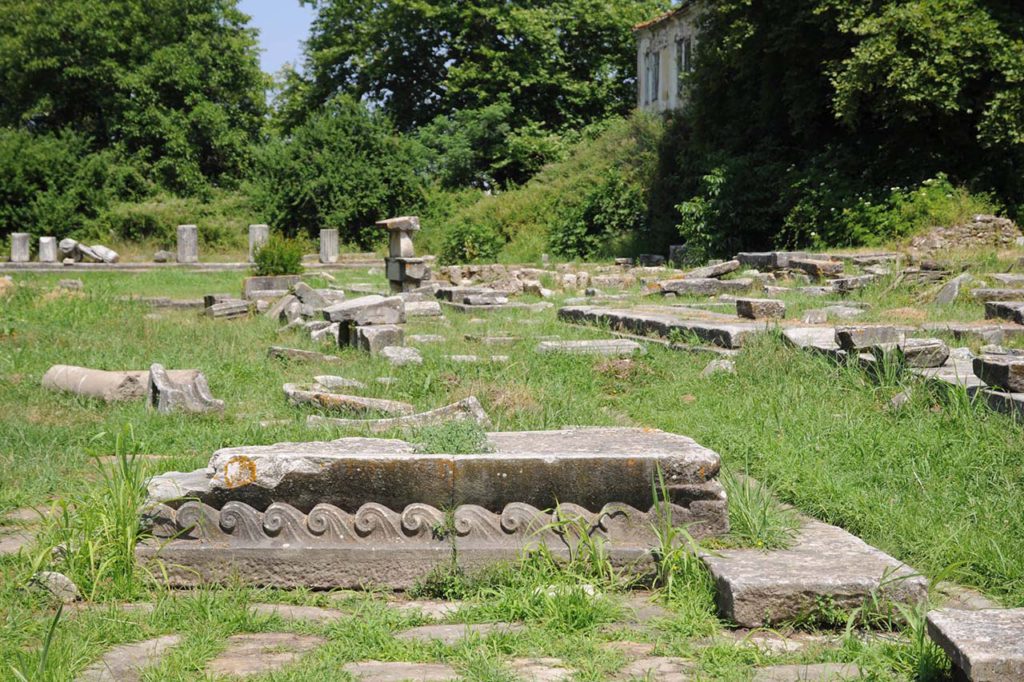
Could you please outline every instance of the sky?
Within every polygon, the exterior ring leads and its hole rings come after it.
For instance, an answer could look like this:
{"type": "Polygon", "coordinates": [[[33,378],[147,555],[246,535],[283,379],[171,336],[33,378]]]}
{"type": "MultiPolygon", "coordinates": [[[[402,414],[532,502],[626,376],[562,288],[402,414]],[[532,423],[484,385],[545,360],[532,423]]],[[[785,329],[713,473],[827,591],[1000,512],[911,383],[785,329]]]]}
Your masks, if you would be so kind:
{"type": "Polygon", "coordinates": [[[302,62],[302,42],[306,39],[314,11],[308,6],[301,6],[297,0],[239,0],[239,9],[252,17],[251,25],[260,30],[261,64],[263,71],[273,74],[280,70],[285,63],[291,63],[299,69],[302,62]]]}

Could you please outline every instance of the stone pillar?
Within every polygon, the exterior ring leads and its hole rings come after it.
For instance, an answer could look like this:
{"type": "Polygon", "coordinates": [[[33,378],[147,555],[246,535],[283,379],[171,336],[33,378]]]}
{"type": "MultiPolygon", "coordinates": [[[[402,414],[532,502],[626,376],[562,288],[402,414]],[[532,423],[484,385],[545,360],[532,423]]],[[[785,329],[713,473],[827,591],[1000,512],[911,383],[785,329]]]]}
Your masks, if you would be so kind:
{"type": "Polygon", "coordinates": [[[177,263],[197,263],[199,259],[198,250],[198,228],[194,225],[179,225],[177,228],[177,263]]]}
{"type": "Polygon", "coordinates": [[[55,237],[41,237],[39,240],[39,247],[38,258],[41,263],[53,263],[57,262],[57,242],[55,237]]]}
{"type": "Polygon", "coordinates": [[[339,247],[339,233],[337,229],[325,229],[320,231],[320,250],[319,259],[321,263],[335,263],[338,261],[339,247]]]}
{"type": "Polygon", "coordinates": [[[10,261],[16,263],[24,263],[30,261],[30,235],[26,233],[12,233],[10,236],[10,261]]]}
{"type": "Polygon", "coordinates": [[[253,263],[256,251],[269,240],[269,226],[264,224],[255,224],[249,226],[249,249],[248,258],[250,263],[253,263]]]}
{"type": "Polygon", "coordinates": [[[428,277],[429,273],[424,266],[424,260],[415,258],[412,235],[420,230],[419,218],[415,216],[408,216],[379,221],[376,225],[389,231],[389,255],[386,260],[387,274],[391,291],[397,293],[414,289],[420,286],[423,279],[428,277]]]}

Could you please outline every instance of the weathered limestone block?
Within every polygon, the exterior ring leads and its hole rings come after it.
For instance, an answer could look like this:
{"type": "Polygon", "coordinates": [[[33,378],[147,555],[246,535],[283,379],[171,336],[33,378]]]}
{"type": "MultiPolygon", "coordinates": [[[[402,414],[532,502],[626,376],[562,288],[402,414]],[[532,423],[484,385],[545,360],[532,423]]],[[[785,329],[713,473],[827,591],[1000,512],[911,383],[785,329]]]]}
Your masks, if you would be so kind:
{"type": "Polygon", "coordinates": [[[1024,609],[994,609],[974,610],[941,609],[929,611],[927,618],[928,635],[951,659],[956,669],[966,679],[975,682],[1007,682],[1024,680],[1024,609]]]}
{"type": "Polygon", "coordinates": [[[959,298],[962,288],[970,283],[974,278],[968,273],[964,273],[953,278],[949,281],[940,289],[935,298],[935,303],[942,305],[948,305],[953,303],[959,298]]]}
{"type": "Polygon", "coordinates": [[[684,279],[699,279],[718,278],[736,271],[740,269],[741,265],[740,260],[732,260],[723,263],[697,268],[684,275],[684,279]]]}
{"type": "Polygon", "coordinates": [[[262,246],[266,244],[269,239],[269,226],[264,224],[254,224],[249,226],[248,236],[249,240],[248,245],[248,261],[251,263],[255,262],[255,254],[262,246]]]}
{"type": "Polygon", "coordinates": [[[57,241],[55,237],[48,237],[44,236],[39,238],[39,247],[38,258],[40,263],[57,263],[57,241]]]}
{"type": "Polygon", "coordinates": [[[398,296],[386,298],[378,295],[371,295],[332,305],[323,310],[325,319],[334,322],[349,323],[353,326],[376,325],[388,325],[403,324],[405,320],[405,305],[403,300],[398,296]]]}
{"type": "Polygon", "coordinates": [[[301,281],[298,275],[283,275],[281,276],[258,276],[246,278],[243,282],[243,298],[249,300],[271,298],[277,298],[286,294],[301,281]]]}
{"type": "Polygon", "coordinates": [[[198,229],[197,225],[179,225],[177,228],[177,262],[187,264],[197,263],[199,260],[199,252],[198,229]]]}
{"type": "Polygon", "coordinates": [[[237,300],[232,295],[224,293],[219,293],[215,294],[207,294],[203,296],[203,308],[206,309],[216,304],[234,300],[237,300]]]}
{"type": "Polygon", "coordinates": [[[181,641],[181,635],[165,635],[154,639],[115,646],[106,653],[95,663],[86,669],[76,678],[76,682],[137,682],[142,679],[145,669],[157,665],[169,650],[179,645],[181,641]]]}
{"type": "Polygon", "coordinates": [[[321,263],[326,264],[337,263],[339,256],[339,231],[336,229],[323,229],[320,231],[319,248],[319,259],[321,263]]]}
{"type": "Polygon", "coordinates": [[[327,391],[316,390],[308,387],[301,387],[294,384],[284,384],[283,389],[290,403],[294,405],[307,405],[333,411],[350,412],[363,414],[377,412],[390,415],[409,415],[414,413],[415,409],[411,404],[395,401],[339,394],[327,391]]]}
{"type": "Polygon", "coordinates": [[[320,312],[329,305],[327,300],[318,292],[304,282],[299,281],[295,283],[292,289],[293,295],[305,306],[307,306],[316,312],[320,312]]]}
{"type": "Polygon", "coordinates": [[[31,235],[27,233],[12,233],[10,236],[10,261],[13,263],[26,263],[30,261],[31,257],[31,235]]]}
{"type": "Polygon", "coordinates": [[[307,425],[311,427],[336,427],[348,429],[359,429],[373,433],[378,433],[398,429],[419,428],[439,425],[454,421],[472,420],[485,427],[490,426],[490,420],[476,398],[471,396],[456,403],[422,413],[398,417],[369,420],[341,419],[329,418],[312,415],[307,418],[307,425]]]}
{"type": "Polygon", "coordinates": [[[882,325],[867,325],[863,326],[851,326],[837,327],[835,331],[835,341],[842,350],[851,351],[868,348],[874,346],[885,344],[901,343],[905,340],[906,336],[904,331],[894,326],[882,325]]]}
{"type": "MultiPolygon", "coordinates": [[[[74,366],[56,365],[48,370],[42,379],[42,387],[46,389],[64,391],[109,402],[140,399],[147,395],[149,380],[149,371],[107,371],[74,366]]],[[[174,381],[189,382],[198,374],[198,370],[172,370],[167,373],[174,381]]]]}
{"type": "Polygon", "coordinates": [[[354,328],[354,346],[372,354],[378,354],[385,348],[391,346],[402,346],[404,342],[404,329],[398,325],[373,325],[371,326],[358,326],[354,328]]]}
{"type": "Polygon", "coordinates": [[[927,599],[927,580],[905,565],[842,529],[815,521],[806,521],[793,548],[766,552],[755,549],[718,550],[701,556],[715,580],[717,594],[716,601],[722,617],[743,627],[760,627],[787,620],[813,615],[824,600],[839,609],[851,610],[861,606],[875,594],[898,603],[917,604],[927,599]]]}
{"type": "Polygon", "coordinates": [[[804,252],[748,252],[737,254],[736,259],[740,262],[742,266],[756,268],[760,270],[776,270],[789,268],[791,259],[796,258],[801,259],[805,259],[809,256],[804,252]]]}
{"type": "Polygon", "coordinates": [[[856,290],[861,289],[876,281],[877,277],[873,275],[862,275],[854,277],[846,277],[835,279],[830,282],[831,287],[838,293],[843,294],[849,293],[856,290]]]}
{"type": "Polygon", "coordinates": [[[1024,301],[989,301],[985,302],[985,319],[1003,319],[1011,321],[1017,324],[1024,324],[1024,301]]]}
{"type": "Polygon", "coordinates": [[[906,339],[902,344],[898,344],[898,349],[901,354],[906,365],[915,368],[937,368],[945,365],[950,355],[950,349],[941,339],[906,339]]]}
{"type": "Polygon", "coordinates": [[[213,398],[205,377],[201,372],[196,372],[190,381],[175,381],[159,363],[151,366],[149,374],[149,405],[163,415],[177,412],[182,412],[191,414],[208,413],[220,413],[224,411],[224,401],[213,398]]]}
{"type": "Polygon", "coordinates": [[[754,283],[753,278],[740,278],[732,280],[721,280],[713,278],[698,279],[694,278],[663,281],[659,283],[660,293],[667,294],[709,296],[730,293],[741,293],[750,291],[754,283]]]}
{"type": "Polygon", "coordinates": [[[737,316],[749,319],[784,319],[786,312],[786,306],[783,301],[775,299],[745,299],[741,298],[736,301],[737,316]]]}
{"type": "Polygon", "coordinates": [[[423,361],[422,355],[418,349],[410,347],[392,346],[386,346],[381,351],[381,355],[387,359],[392,366],[421,365],[423,361]]]}
{"type": "Polygon", "coordinates": [[[208,317],[219,319],[232,319],[249,316],[252,311],[252,306],[251,301],[232,299],[215,303],[205,308],[204,314],[208,317]]]}
{"type": "Polygon", "coordinates": [[[228,638],[226,648],[207,664],[206,672],[209,676],[218,678],[225,677],[240,678],[271,673],[297,661],[308,653],[326,643],[326,639],[316,636],[283,632],[281,633],[259,633],[234,635],[228,638]]]}
{"type": "Polygon", "coordinates": [[[970,295],[976,300],[981,302],[998,301],[1012,301],[1020,299],[1022,293],[1020,289],[1008,288],[977,288],[970,291],[970,295]]]}
{"type": "Polygon", "coordinates": [[[408,302],[405,303],[405,309],[406,317],[441,317],[443,313],[440,304],[436,301],[418,301],[408,302]]]}
{"type": "Polygon", "coordinates": [[[542,341],[535,350],[539,353],[563,353],[581,355],[596,355],[614,357],[634,355],[644,353],[644,348],[638,342],[623,339],[610,339],[606,340],[550,341],[542,341]]]}
{"type": "Polygon", "coordinates": [[[835,277],[841,275],[844,270],[844,264],[840,261],[822,260],[802,258],[791,258],[789,262],[789,267],[794,269],[803,271],[810,276],[819,279],[827,277],[835,277]]]}
{"type": "Polygon", "coordinates": [[[415,216],[407,216],[378,221],[376,225],[390,232],[389,253],[390,258],[413,258],[415,254],[412,239],[412,234],[420,230],[419,218],[415,216]]]}
{"type": "Polygon", "coordinates": [[[678,309],[652,306],[634,309],[613,309],[583,306],[567,306],[558,310],[558,319],[571,323],[586,323],[609,327],[614,330],[627,331],[633,334],[668,337],[675,333],[694,336],[702,342],[730,349],[739,349],[750,336],[764,332],[769,326],[764,321],[745,321],[719,322],[707,319],[695,319],[682,315],[678,309]]]}
{"type": "Polygon", "coordinates": [[[988,385],[1015,393],[1024,392],[1024,358],[1017,358],[1013,356],[1002,356],[988,355],[973,359],[973,370],[975,375],[988,385]]]}

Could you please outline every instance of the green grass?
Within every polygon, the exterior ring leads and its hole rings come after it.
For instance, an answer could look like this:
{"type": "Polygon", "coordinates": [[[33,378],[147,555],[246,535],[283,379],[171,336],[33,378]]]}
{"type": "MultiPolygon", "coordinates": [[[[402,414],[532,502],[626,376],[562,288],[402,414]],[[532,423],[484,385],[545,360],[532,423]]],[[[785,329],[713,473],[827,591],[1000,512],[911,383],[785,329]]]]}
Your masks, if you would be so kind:
{"type": "MultiPolygon", "coordinates": [[[[472,583],[459,576],[440,576],[422,591],[467,599],[470,617],[482,620],[524,619],[527,633],[447,648],[395,641],[389,634],[419,621],[388,610],[378,595],[357,595],[342,603],[353,615],[331,626],[304,625],[249,614],[245,605],[261,600],[338,606],[325,595],[232,588],[173,594],[154,586],[127,566],[137,531],[131,512],[144,474],[199,468],[218,447],[343,437],[338,429],[309,430],[303,423],[312,410],[289,406],[280,385],[309,382],[315,374],[336,374],[364,381],[367,396],[402,400],[428,410],[475,394],[499,430],[550,429],[573,425],[652,427],[685,434],[722,454],[726,472],[748,474],[765,484],[779,500],[850,531],[926,573],[982,588],[1008,605],[1024,606],[1024,439],[1021,427],[959,396],[915,384],[911,402],[899,412],[888,409],[888,400],[910,380],[898,375],[879,380],[787,347],[772,334],[759,338],[735,358],[736,375],[699,376],[709,357],[650,346],[646,355],[627,363],[597,358],[535,354],[530,337],[602,338],[605,331],[564,326],[553,314],[493,313],[477,323],[472,316],[449,312],[446,320],[412,319],[406,333],[440,333],[447,343],[423,345],[424,365],[393,368],[384,360],[343,348],[339,365],[268,360],[267,346],[282,345],[324,350],[299,333],[280,334],[271,320],[213,321],[188,311],[160,311],[116,298],[128,294],[197,297],[205,293],[240,291],[243,273],[160,272],[139,274],[83,273],[84,295],[52,294],[58,275],[15,275],[21,287],[0,306],[0,513],[30,505],[62,504],[41,545],[28,555],[0,561],[0,680],[20,670],[30,679],[70,680],[110,645],[180,631],[186,640],[147,680],[195,680],[231,633],[286,629],[321,634],[329,643],[274,680],[341,679],[340,665],[358,659],[446,661],[475,679],[509,679],[505,661],[512,656],[559,656],[585,680],[608,680],[625,660],[600,646],[605,641],[630,638],[657,643],[657,654],[689,657],[708,679],[748,679],[752,667],[770,662],[854,660],[880,679],[929,678],[934,652],[919,643],[866,643],[852,636],[838,649],[774,657],[732,645],[696,646],[719,629],[707,576],[688,553],[671,551],[686,541],[678,529],[664,529],[660,598],[674,613],[666,624],[622,631],[607,628],[620,615],[618,600],[631,586],[586,547],[571,567],[556,567],[539,559],[472,583]],[[228,403],[224,416],[159,416],[138,403],[111,405],[41,390],[40,378],[52,363],[77,364],[108,369],[145,369],[153,362],[205,371],[214,394],[228,403]],[[125,615],[105,609],[63,615],[48,650],[44,673],[38,673],[39,658],[55,609],[37,590],[26,589],[34,570],[66,570],[95,601],[146,599],[158,603],[155,613],[125,615]],[[445,355],[482,352],[465,335],[519,335],[524,341],[502,350],[509,364],[452,364],[445,355]],[[599,599],[578,590],[580,584],[593,584],[599,599]],[[285,420],[282,426],[260,428],[260,420],[285,420]],[[121,457],[100,467],[95,457],[117,455],[121,457]],[[66,555],[49,552],[60,543],[66,555]]],[[[734,542],[774,547],[787,541],[789,522],[766,496],[733,490],[734,542]]],[[[430,450],[471,451],[480,433],[451,427],[422,433],[395,434],[430,450]]],[[[871,319],[911,305],[919,292],[888,291],[883,284],[855,296],[871,305],[871,319]]],[[[942,313],[976,320],[981,306],[963,302],[942,313]]],[[[796,299],[791,314],[829,301],[796,299]]],[[[369,281],[363,272],[347,272],[343,281],[369,281]]]]}

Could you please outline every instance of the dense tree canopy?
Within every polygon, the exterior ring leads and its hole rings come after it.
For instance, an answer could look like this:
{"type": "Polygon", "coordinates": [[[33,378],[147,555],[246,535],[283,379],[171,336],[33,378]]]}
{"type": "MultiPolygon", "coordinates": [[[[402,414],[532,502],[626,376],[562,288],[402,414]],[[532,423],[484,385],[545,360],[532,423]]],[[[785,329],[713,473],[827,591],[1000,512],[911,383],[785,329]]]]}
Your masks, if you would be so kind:
{"type": "Polygon", "coordinates": [[[150,170],[152,178],[173,189],[194,191],[208,182],[231,182],[244,172],[251,145],[257,141],[265,113],[265,78],[259,69],[255,32],[247,26],[247,17],[236,9],[236,0],[8,0],[0,3],[0,123],[40,134],[70,129],[90,139],[94,149],[116,148],[150,170]]]}
{"type": "MultiPolygon", "coordinates": [[[[692,81],[692,106],[679,120],[665,147],[672,147],[656,197],[663,206],[675,199],[693,197],[681,205],[683,233],[718,251],[775,244],[857,243],[899,235],[877,233],[868,216],[893,189],[911,187],[942,174],[977,191],[992,192],[1012,210],[1024,198],[1024,6],[1010,0],[875,0],[854,3],[838,0],[723,0],[709,4],[703,20],[698,66],[692,81]]],[[[656,211],[663,224],[671,212],[656,211]]]]}

